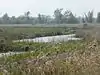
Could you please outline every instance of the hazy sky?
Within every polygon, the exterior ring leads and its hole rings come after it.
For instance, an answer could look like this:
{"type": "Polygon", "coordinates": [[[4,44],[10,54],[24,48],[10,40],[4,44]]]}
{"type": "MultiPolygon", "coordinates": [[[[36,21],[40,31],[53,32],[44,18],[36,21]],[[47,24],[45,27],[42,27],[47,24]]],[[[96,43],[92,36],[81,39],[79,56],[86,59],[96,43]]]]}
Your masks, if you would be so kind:
{"type": "Polygon", "coordinates": [[[69,9],[77,15],[78,15],[78,16],[83,14],[84,12],[88,12],[88,11],[93,9],[95,13],[95,16],[97,12],[100,11],[100,0],[0,0],[0,15],[3,15],[1,14],[6,12],[10,15],[8,16],[14,16],[12,15],[18,16],[29,10],[30,12],[31,10],[32,15],[35,16],[39,13],[45,14],[48,15],[53,15],[53,11],[57,8],[60,8],[69,9]]]}

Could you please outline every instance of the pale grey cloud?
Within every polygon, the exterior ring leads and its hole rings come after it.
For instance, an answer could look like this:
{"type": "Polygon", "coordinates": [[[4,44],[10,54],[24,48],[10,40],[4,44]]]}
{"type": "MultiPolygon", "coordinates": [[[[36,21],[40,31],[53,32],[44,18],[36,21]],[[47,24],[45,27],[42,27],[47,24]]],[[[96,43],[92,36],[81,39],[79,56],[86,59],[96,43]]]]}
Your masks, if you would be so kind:
{"type": "Polygon", "coordinates": [[[82,15],[84,11],[85,12],[89,12],[88,11],[93,9],[95,12],[95,16],[97,12],[100,11],[99,4],[100,6],[99,0],[0,0],[0,13],[4,13],[7,12],[10,16],[15,15],[17,16],[24,13],[24,12],[29,10],[31,11],[33,16],[35,16],[39,13],[41,13],[49,15],[53,15],[53,11],[57,8],[60,8],[69,9],[78,15],[82,15]]]}

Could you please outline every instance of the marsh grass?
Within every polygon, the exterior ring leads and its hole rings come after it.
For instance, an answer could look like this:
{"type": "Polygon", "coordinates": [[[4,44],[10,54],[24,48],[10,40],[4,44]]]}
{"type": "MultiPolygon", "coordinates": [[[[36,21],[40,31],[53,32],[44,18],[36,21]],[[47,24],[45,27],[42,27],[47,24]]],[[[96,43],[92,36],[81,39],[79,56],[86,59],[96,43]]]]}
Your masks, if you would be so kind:
{"type": "Polygon", "coordinates": [[[64,27],[0,27],[6,32],[3,34],[7,36],[12,40],[22,39],[31,38],[39,37],[48,36],[61,35],[74,33],[74,30],[76,29],[64,27]]]}
{"type": "MultiPolygon", "coordinates": [[[[34,52],[29,52],[22,54],[21,54],[10,56],[3,58],[2,59],[3,63],[0,63],[4,66],[2,66],[3,70],[1,70],[2,72],[0,73],[5,73],[5,71],[6,71],[8,75],[78,75],[78,74],[80,75],[82,71],[81,69],[84,61],[85,62],[86,62],[85,59],[83,61],[84,56],[85,57],[84,53],[86,53],[86,50],[83,49],[87,49],[86,44],[85,42],[81,41],[75,41],[73,42],[71,41],[67,43],[48,44],[43,44],[42,42],[42,45],[36,43],[36,45],[33,45],[37,47],[38,44],[38,50],[32,51],[34,52]],[[81,64],[82,62],[82,66],[81,64]],[[44,47],[41,47],[42,46],[44,47]]],[[[25,46],[25,43],[21,43],[24,44],[25,46]]],[[[90,57],[89,55],[88,58],[90,57]]]]}
{"type": "Polygon", "coordinates": [[[81,50],[79,49],[84,48],[84,43],[83,45],[84,42],[83,41],[79,41],[79,42],[76,41],[72,42],[74,41],[70,42],[72,41],[65,43],[59,43],[55,44],[54,42],[54,44],[50,43],[30,43],[24,42],[26,43],[21,42],[20,44],[16,43],[13,44],[13,46],[22,47],[23,46],[27,46],[27,44],[30,48],[31,49],[27,52],[20,54],[16,54],[12,56],[6,57],[6,60],[10,61],[10,59],[14,61],[15,60],[16,61],[21,60],[25,58],[32,57],[41,57],[46,55],[47,56],[58,54],[65,52],[75,51],[76,50],[81,50]]]}
{"type": "Polygon", "coordinates": [[[100,42],[95,38],[90,38],[93,36],[89,35],[91,36],[86,39],[81,41],[70,41],[66,43],[65,42],[59,43],[55,44],[57,43],[27,43],[23,42],[19,43],[14,43],[11,45],[19,47],[22,46],[27,46],[27,45],[31,47],[31,50],[28,52],[21,54],[17,54],[10,56],[5,56],[1,58],[0,59],[0,75],[100,75],[100,42]]]}

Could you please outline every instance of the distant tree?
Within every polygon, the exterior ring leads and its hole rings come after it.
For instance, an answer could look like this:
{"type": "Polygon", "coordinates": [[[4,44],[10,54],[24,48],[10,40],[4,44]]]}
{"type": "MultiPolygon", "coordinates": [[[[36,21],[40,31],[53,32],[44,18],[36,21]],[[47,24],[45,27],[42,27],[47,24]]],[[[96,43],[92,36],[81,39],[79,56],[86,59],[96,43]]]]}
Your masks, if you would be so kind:
{"type": "Polygon", "coordinates": [[[92,23],[93,21],[93,11],[89,11],[88,15],[89,19],[89,23],[92,23]]]}
{"type": "Polygon", "coordinates": [[[85,19],[83,17],[82,19],[82,23],[86,23],[85,19]]]}
{"type": "Polygon", "coordinates": [[[74,16],[72,12],[68,10],[67,9],[64,13],[63,18],[63,23],[74,23],[72,24],[77,23],[79,23],[78,18],[77,20],[76,16],[74,16]]]}
{"type": "Polygon", "coordinates": [[[87,24],[85,18],[84,17],[82,18],[83,28],[86,28],[87,26],[87,24]]]}
{"type": "Polygon", "coordinates": [[[30,12],[28,11],[29,12],[25,12],[24,15],[21,15],[16,18],[16,23],[19,24],[33,24],[33,17],[30,16],[30,12]]]}
{"type": "Polygon", "coordinates": [[[54,14],[55,20],[57,24],[61,24],[62,22],[62,16],[63,18],[62,10],[64,9],[56,9],[54,12],[54,14]]]}
{"type": "Polygon", "coordinates": [[[7,13],[5,13],[2,17],[2,23],[5,24],[9,24],[9,17],[7,13]]]}
{"type": "Polygon", "coordinates": [[[68,10],[66,10],[63,15],[63,19],[62,17],[63,21],[63,23],[68,23],[68,19],[70,14],[70,11],[68,10]]]}
{"type": "Polygon", "coordinates": [[[41,15],[41,23],[44,24],[47,22],[47,19],[45,15],[41,15]]]}
{"type": "Polygon", "coordinates": [[[5,20],[9,20],[9,17],[7,13],[5,13],[2,18],[5,20]]]}
{"type": "Polygon", "coordinates": [[[96,19],[97,23],[100,23],[100,12],[98,12],[97,17],[97,21],[96,19]]]}
{"type": "Polygon", "coordinates": [[[48,24],[52,23],[53,18],[52,20],[51,16],[47,15],[49,16],[46,16],[46,23],[48,24]]]}
{"type": "Polygon", "coordinates": [[[26,20],[26,25],[27,23],[30,24],[31,23],[32,25],[32,22],[30,18],[31,11],[30,13],[30,11],[26,11],[28,12],[25,12],[24,17],[25,22],[26,20]]]}
{"type": "Polygon", "coordinates": [[[25,17],[29,18],[29,17],[31,13],[32,12],[28,11],[26,12],[25,13],[25,17]]]}
{"type": "Polygon", "coordinates": [[[69,14],[68,21],[68,23],[73,23],[71,24],[79,23],[78,19],[74,16],[72,12],[69,14]]]}
{"type": "Polygon", "coordinates": [[[38,23],[43,24],[50,23],[51,19],[51,18],[52,17],[48,16],[42,14],[38,14],[38,23]]]}
{"type": "MultiPolygon", "coordinates": [[[[77,17],[73,14],[74,13],[68,10],[64,11],[63,11],[62,7],[61,9],[56,9],[54,12],[54,14],[53,19],[51,16],[42,14],[40,13],[39,12],[38,17],[34,17],[30,16],[31,12],[29,11],[25,12],[24,14],[17,17],[13,16],[11,17],[10,18],[6,12],[1,18],[0,16],[0,24],[34,24],[32,25],[37,24],[64,24],[62,23],[66,24],[71,23],[69,24],[73,23],[71,24],[80,23],[78,22],[82,23],[82,17],[77,17]]],[[[92,22],[96,19],[94,18],[93,17],[93,11],[90,11],[86,14],[85,12],[84,17],[85,22],[92,23],[94,23],[92,22]]],[[[100,18],[99,20],[100,16],[100,11],[97,16],[97,22],[100,22],[100,18]]]]}
{"type": "Polygon", "coordinates": [[[16,18],[17,17],[13,16],[9,18],[10,20],[11,25],[12,24],[16,24],[16,18]]]}
{"type": "Polygon", "coordinates": [[[88,23],[92,23],[93,21],[93,11],[89,11],[87,15],[85,12],[84,16],[85,14],[85,19],[88,23]]]}
{"type": "Polygon", "coordinates": [[[42,21],[41,14],[38,14],[38,23],[40,23],[41,25],[42,21]]]}

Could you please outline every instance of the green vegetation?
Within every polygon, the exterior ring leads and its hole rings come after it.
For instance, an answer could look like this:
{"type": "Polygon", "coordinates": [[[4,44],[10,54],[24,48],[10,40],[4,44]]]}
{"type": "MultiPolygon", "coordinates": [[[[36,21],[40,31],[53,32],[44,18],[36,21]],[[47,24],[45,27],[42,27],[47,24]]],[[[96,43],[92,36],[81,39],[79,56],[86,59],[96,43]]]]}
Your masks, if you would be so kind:
{"type": "Polygon", "coordinates": [[[27,39],[32,39],[38,37],[50,36],[61,35],[71,34],[75,32],[75,28],[71,28],[61,27],[1,27],[0,36],[0,41],[1,39],[0,44],[0,52],[16,51],[26,51],[29,49],[25,50],[25,47],[29,48],[27,46],[29,45],[24,46],[20,46],[20,44],[18,45],[13,45],[12,41],[14,40],[27,39]]]}
{"type": "Polygon", "coordinates": [[[19,39],[32,38],[46,36],[51,36],[58,35],[62,35],[67,34],[74,33],[75,28],[71,28],[61,27],[2,27],[3,30],[5,30],[5,33],[3,33],[7,36],[8,35],[11,39],[16,40],[14,39],[19,39]]]}
{"type": "Polygon", "coordinates": [[[29,52],[23,53],[25,54],[20,54],[12,56],[9,56],[8,59],[9,61],[7,62],[10,62],[9,58],[10,59],[14,61],[22,60],[22,59],[26,58],[30,57],[28,58],[33,57],[38,57],[36,56],[41,57],[46,55],[47,56],[51,56],[53,53],[53,55],[58,54],[60,54],[64,52],[69,52],[82,49],[83,47],[84,49],[84,45],[85,43],[81,41],[69,41],[71,42],[63,43],[52,44],[50,43],[19,43],[21,44],[16,43],[12,44],[19,47],[25,46],[29,46],[30,48],[29,52]],[[31,52],[32,50],[32,54],[31,52]]]}
{"type": "MultiPolygon", "coordinates": [[[[100,54],[100,43],[99,39],[96,39],[100,36],[94,35],[92,33],[100,32],[99,31],[97,28],[83,29],[85,28],[79,30],[79,34],[76,35],[79,37],[83,37],[83,40],[79,41],[73,41],[57,43],[35,43],[23,42],[11,43],[12,48],[15,48],[12,50],[18,49],[15,51],[22,51],[19,49],[25,50],[25,49],[28,45],[28,51],[21,54],[15,54],[10,56],[4,55],[4,56],[0,58],[0,75],[99,75],[100,73],[100,54]],[[82,36],[81,33],[83,33],[85,34],[82,36]]],[[[25,32],[22,28],[21,30],[24,32],[25,32]]],[[[48,28],[47,32],[49,30],[48,28]]]]}
{"type": "MultiPolygon", "coordinates": [[[[71,41],[67,43],[52,44],[48,43],[47,44],[41,43],[31,43],[31,46],[34,46],[36,50],[33,50],[33,52],[29,52],[21,54],[9,56],[5,56],[1,58],[0,57],[1,71],[1,75],[5,74],[10,75],[41,75],[41,74],[46,75],[78,75],[91,75],[93,74],[98,75],[99,73],[99,55],[99,45],[97,41],[95,40],[93,41],[88,42],[84,41],[71,41]]],[[[22,45],[26,45],[29,43],[20,43],[21,46],[22,45]]],[[[19,45],[18,43],[14,43],[17,45],[19,45]]]]}
{"type": "MultiPolygon", "coordinates": [[[[75,42],[71,41],[67,43],[66,43],[50,44],[52,43],[18,43],[20,44],[16,43],[12,44],[16,46],[20,46],[25,45],[23,46],[27,45],[31,45],[29,46],[34,48],[32,52],[30,51],[25,53],[12,55],[13,56],[5,56],[1,58],[0,57],[1,61],[0,64],[5,66],[7,71],[9,71],[9,74],[11,74],[10,71],[13,73],[15,73],[13,72],[19,73],[19,71],[17,72],[18,68],[17,66],[19,66],[18,63],[21,63],[25,61],[26,60],[31,61],[31,59],[34,60],[36,59],[37,60],[41,58],[42,59],[45,61],[49,60],[47,57],[51,58],[52,57],[56,55],[56,56],[61,54],[64,53],[72,53],[79,50],[83,49],[85,45],[85,42],[81,41],[73,41],[75,42]],[[15,68],[16,71],[14,71],[15,68]],[[15,63],[17,64],[14,64],[15,63]]],[[[57,61],[59,61],[59,62],[60,65],[61,63],[62,62],[63,65],[64,63],[64,62],[57,60],[56,62],[57,64],[57,61]]],[[[24,75],[22,74],[21,74],[19,75],[24,75]]],[[[24,63],[23,65],[25,65],[24,63]]],[[[17,75],[16,73],[15,75],[17,75]]]]}

